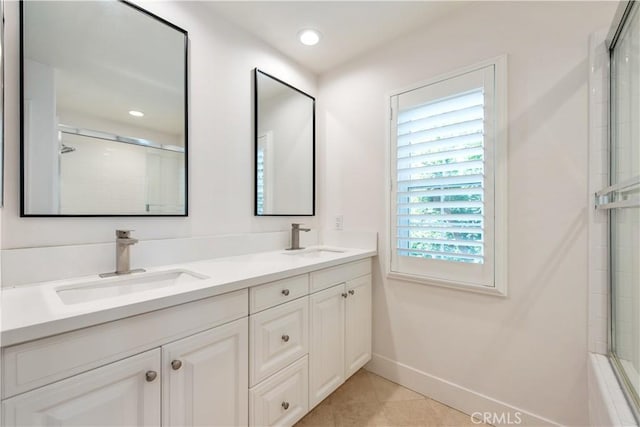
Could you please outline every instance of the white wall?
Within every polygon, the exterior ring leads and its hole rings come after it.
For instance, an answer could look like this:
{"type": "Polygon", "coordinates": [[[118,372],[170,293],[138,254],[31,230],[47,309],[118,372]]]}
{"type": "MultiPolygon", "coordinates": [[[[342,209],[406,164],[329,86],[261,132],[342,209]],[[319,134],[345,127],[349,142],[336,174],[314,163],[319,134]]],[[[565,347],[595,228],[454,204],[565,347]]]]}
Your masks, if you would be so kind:
{"type": "Polygon", "coordinates": [[[6,113],[5,208],[2,213],[2,245],[3,249],[37,246],[109,242],[113,240],[115,228],[133,228],[138,239],[154,239],[248,232],[286,230],[291,222],[302,222],[316,227],[316,218],[253,218],[253,165],[252,68],[258,67],[313,95],[317,92],[315,76],[262,42],[215,16],[204,3],[139,1],[140,5],[188,31],[190,43],[189,211],[189,218],[146,219],[124,218],[19,218],[19,111],[18,2],[6,2],[6,47],[6,113]]]}
{"type": "Polygon", "coordinates": [[[344,215],[344,229],[369,229],[381,231],[380,259],[374,273],[374,359],[395,367],[388,372],[410,370],[433,386],[434,398],[456,399],[437,390],[456,389],[459,395],[481,394],[551,421],[572,425],[587,425],[587,210],[592,206],[586,197],[587,181],[588,114],[587,110],[588,34],[609,24],[617,4],[613,2],[477,2],[437,24],[399,40],[320,77],[319,109],[321,189],[319,203],[324,227],[332,228],[334,215],[344,215]],[[385,165],[387,104],[384,96],[391,91],[505,53],[509,56],[508,98],[509,106],[508,164],[509,258],[508,298],[499,298],[386,279],[382,273],[387,251],[385,233],[385,165]]]}

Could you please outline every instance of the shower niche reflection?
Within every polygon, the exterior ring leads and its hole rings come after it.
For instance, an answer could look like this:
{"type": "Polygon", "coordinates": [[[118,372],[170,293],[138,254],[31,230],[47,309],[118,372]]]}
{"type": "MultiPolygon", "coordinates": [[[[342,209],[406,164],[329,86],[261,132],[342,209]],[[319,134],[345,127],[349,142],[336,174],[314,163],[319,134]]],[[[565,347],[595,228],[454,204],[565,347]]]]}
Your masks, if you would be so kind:
{"type": "Polygon", "coordinates": [[[33,1],[20,2],[21,25],[22,177],[21,216],[187,216],[187,32],[174,25],[129,3],[111,0],[97,2],[33,1]]]}

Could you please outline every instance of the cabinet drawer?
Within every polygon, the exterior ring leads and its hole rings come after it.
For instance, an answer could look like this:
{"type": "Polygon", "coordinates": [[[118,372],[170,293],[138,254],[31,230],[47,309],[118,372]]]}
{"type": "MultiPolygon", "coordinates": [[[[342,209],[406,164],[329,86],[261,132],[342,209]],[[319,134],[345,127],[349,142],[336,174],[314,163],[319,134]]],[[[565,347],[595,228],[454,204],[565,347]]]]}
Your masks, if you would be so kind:
{"type": "Polygon", "coordinates": [[[367,259],[321,270],[310,273],[310,291],[311,293],[319,291],[349,280],[371,273],[371,261],[369,257],[367,259]]]}
{"type": "Polygon", "coordinates": [[[250,390],[250,426],[291,426],[305,415],[308,410],[308,356],[304,357],[266,380],[250,390]]]}
{"type": "Polygon", "coordinates": [[[218,325],[246,316],[248,311],[247,290],[233,292],[132,317],[9,347],[3,349],[2,378],[2,397],[6,398],[106,364],[218,325]]]}
{"type": "Polygon", "coordinates": [[[250,313],[255,313],[280,304],[288,302],[308,294],[309,290],[309,275],[302,275],[269,283],[251,288],[250,291],[250,313]]]}
{"type": "Polygon", "coordinates": [[[293,301],[250,316],[250,386],[254,385],[296,360],[308,352],[308,297],[303,297],[293,301]]]}

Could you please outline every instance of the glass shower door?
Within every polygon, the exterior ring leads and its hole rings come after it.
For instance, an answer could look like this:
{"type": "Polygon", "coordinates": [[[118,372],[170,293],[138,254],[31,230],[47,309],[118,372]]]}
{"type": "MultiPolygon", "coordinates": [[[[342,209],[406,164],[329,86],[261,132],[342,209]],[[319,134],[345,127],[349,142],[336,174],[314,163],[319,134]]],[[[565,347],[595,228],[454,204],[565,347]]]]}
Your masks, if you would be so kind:
{"type": "Polygon", "coordinates": [[[610,186],[597,193],[600,208],[609,210],[609,266],[611,298],[611,336],[610,348],[612,359],[620,378],[625,385],[630,398],[639,408],[640,384],[640,11],[637,4],[631,3],[628,7],[626,16],[610,49],[610,59],[611,73],[609,169],[610,186]]]}

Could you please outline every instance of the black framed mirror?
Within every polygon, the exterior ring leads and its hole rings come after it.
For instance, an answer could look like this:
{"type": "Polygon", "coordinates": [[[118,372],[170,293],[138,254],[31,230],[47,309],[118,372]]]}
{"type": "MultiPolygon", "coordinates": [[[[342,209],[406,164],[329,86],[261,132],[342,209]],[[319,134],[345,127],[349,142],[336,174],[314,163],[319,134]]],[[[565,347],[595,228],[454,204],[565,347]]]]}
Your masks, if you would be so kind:
{"type": "Polygon", "coordinates": [[[20,1],[21,107],[21,216],[188,216],[188,211],[188,35],[185,30],[132,4],[122,1],[20,1]]]}
{"type": "Polygon", "coordinates": [[[0,207],[4,207],[4,133],[4,123],[5,125],[4,116],[5,105],[4,98],[4,78],[5,74],[4,70],[5,66],[4,53],[5,44],[4,23],[4,15],[5,7],[4,0],[0,0],[0,207]]]}
{"type": "Polygon", "coordinates": [[[254,150],[255,196],[254,215],[259,216],[315,216],[315,98],[291,85],[256,68],[254,72],[254,95],[255,121],[254,125],[255,139],[254,150]]]}

